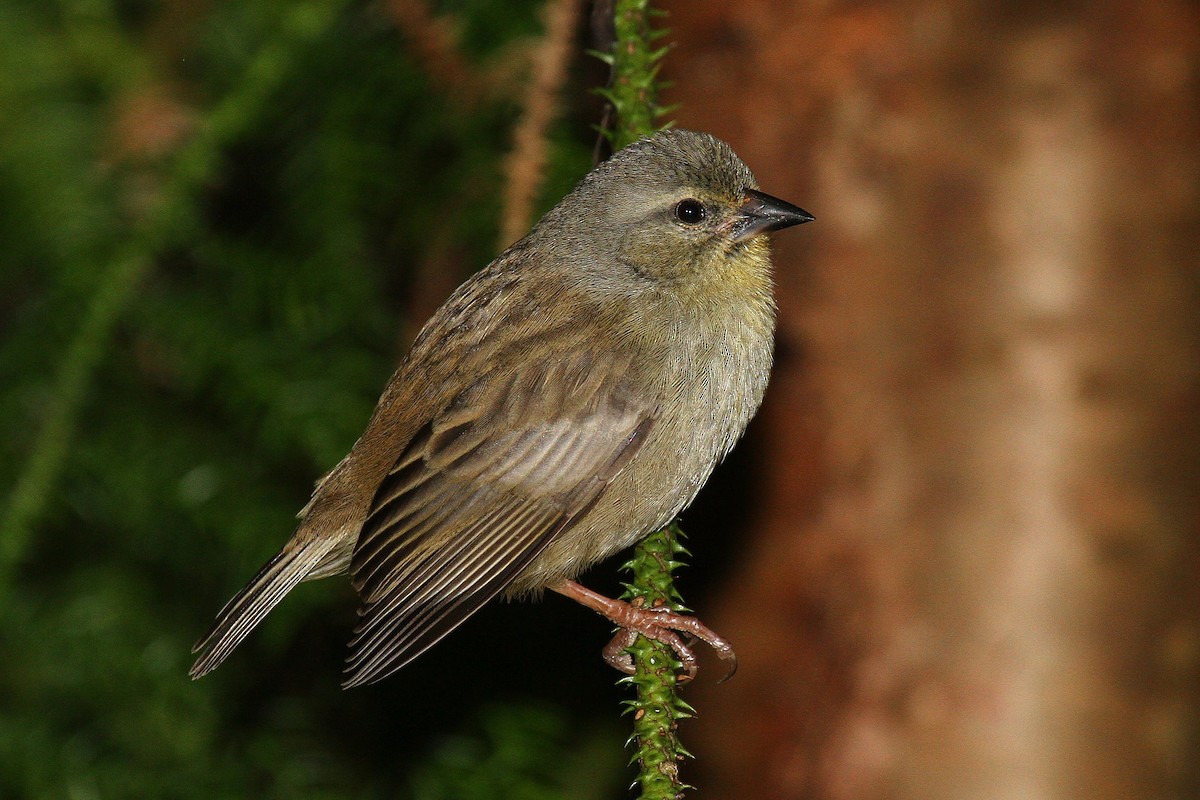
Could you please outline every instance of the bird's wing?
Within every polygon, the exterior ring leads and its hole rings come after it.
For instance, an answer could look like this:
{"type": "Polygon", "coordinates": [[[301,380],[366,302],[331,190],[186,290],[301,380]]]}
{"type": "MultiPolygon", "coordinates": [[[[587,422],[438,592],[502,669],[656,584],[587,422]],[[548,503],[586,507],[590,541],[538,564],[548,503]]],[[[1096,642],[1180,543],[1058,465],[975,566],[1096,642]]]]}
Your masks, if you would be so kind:
{"type": "Polygon", "coordinates": [[[364,602],[348,659],[346,687],[371,683],[391,674],[441,639],[502,590],[561,532],[571,526],[591,505],[642,444],[653,423],[653,410],[638,407],[621,388],[622,380],[610,362],[601,366],[585,350],[573,358],[560,355],[551,363],[521,367],[511,374],[486,376],[461,393],[413,438],[378,488],[351,562],[352,579],[364,602]]]}

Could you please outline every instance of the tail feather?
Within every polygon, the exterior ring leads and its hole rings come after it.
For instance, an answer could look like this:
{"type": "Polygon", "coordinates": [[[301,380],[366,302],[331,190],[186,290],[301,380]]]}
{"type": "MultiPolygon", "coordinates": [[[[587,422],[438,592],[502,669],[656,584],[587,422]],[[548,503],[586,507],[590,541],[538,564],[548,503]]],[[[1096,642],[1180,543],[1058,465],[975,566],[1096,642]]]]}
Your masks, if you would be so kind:
{"type": "Polygon", "coordinates": [[[219,613],[212,627],[193,647],[192,652],[200,654],[188,673],[194,679],[200,678],[218,667],[226,658],[297,583],[305,579],[322,560],[331,547],[326,543],[311,542],[308,546],[294,549],[286,548],[266,563],[249,583],[229,601],[219,613]]]}

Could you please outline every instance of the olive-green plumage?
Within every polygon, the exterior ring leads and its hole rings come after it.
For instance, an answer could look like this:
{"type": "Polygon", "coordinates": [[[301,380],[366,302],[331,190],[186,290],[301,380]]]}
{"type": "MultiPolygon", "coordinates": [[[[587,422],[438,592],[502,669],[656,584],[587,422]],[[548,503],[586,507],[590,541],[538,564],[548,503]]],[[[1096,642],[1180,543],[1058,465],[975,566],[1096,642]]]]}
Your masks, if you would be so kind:
{"type": "Polygon", "coordinates": [[[341,463],[319,483],[291,540],[225,608],[197,649],[194,678],[213,670],[297,582],[349,571],[363,602],[361,623],[351,644],[348,686],[379,680],[415,658],[497,594],[520,595],[555,585],[666,524],[691,501],[714,467],[738,439],[763,398],[772,358],[774,303],[766,231],[812,219],[796,207],[757,192],[753,176],[727,145],[705,134],[679,130],[658,133],[627,147],[591,172],[521,240],[461,286],[432,317],[389,382],[364,433],[341,463]]]}

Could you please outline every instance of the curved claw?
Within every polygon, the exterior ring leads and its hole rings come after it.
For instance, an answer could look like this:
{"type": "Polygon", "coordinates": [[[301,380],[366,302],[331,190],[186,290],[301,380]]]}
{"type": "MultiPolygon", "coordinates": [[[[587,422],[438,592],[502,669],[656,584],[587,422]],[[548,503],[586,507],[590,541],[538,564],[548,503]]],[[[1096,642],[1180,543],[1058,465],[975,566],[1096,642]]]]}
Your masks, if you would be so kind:
{"type": "Polygon", "coordinates": [[[603,596],[572,581],[564,581],[550,588],[589,607],[611,620],[621,628],[603,650],[604,659],[616,669],[629,674],[634,672],[632,657],[625,651],[640,634],[669,646],[679,658],[684,671],[679,680],[685,682],[695,679],[698,669],[698,662],[689,643],[685,643],[678,633],[682,633],[708,644],[728,666],[727,674],[718,681],[723,683],[736,673],[737,659],[731,645],[696,618],[673,611],[663,606],[648,608],[603,596]]]}
{"type": "MultiPolygon", "coordinates": [[[[648,613],[656,614],[659,626],[670,630],[684,632],[710,646],[727,665],[727,672],[717,683],[723,683],[733,676],[737,669],[737,659],[731,644],[702,623],[698,618],[678,613],[665,608],[644,609],[648,613]]],[[[671,634],[678,643],[678,647],[665,639],[646,633],[645,635],[671,645],[684,661],[681,650],[694,660],[690,650],[674,633],[671,634]]],[[[695,672],[694,667],[691,671],[692,678],[695,672]]]]}
{"type": "Polygon", "coordinates": [[[605,646],[602,651],[603,658],[611,666],[620,671],[631,675],[635,673],[632,655],[628,651],[636,639],[637,632],[621,628],[605,646]]]}

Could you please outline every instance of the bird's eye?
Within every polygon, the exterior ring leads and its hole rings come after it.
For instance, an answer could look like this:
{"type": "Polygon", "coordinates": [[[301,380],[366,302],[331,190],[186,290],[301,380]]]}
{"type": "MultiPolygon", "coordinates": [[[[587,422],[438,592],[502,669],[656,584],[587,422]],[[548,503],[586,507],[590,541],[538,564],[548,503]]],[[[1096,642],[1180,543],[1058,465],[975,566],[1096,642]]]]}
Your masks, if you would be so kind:
{"type": "Polygon", "coordinates": [[[681,201],[675,206],[674,212],[675,216],[679,221],[689,225],[695,225],[703,221],[706,216],[706,210],[703,204],[698,200],[689,198],[681,201]]]}

